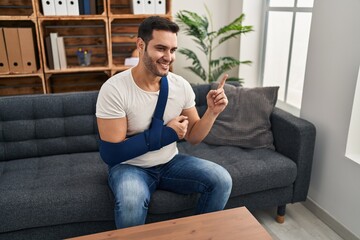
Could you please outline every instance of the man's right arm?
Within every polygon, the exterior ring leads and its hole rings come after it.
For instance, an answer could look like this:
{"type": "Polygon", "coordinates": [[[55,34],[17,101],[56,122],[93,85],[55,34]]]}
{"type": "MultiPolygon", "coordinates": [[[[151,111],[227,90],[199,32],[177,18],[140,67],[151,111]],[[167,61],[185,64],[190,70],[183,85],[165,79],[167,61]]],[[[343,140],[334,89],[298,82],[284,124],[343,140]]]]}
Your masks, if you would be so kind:
{"type": "MultiPolygon", "coordinates": [[[[172,128],[163,125],[163,121],[154,118],[149,129],[127,138],[126,136],[127,124],[127,120],[125,116],[124,118],[108,119],[97,118],[98,127],[100,136],[100,144],[99,149],[101,157],[105,163],[106,163],[111,167],[117,164],[141,155],[146,153],[149,151],[157,150],[175,141],[179,140],[178,133],[179,129],[175,130],[172,128]]],[[[181,125],[183,123],[177,123],[181,125]]]]}
{"type": "Polygon", "coordinates": [[[118,143],[123,141],[126,139],[127,125],[127,121],[126,116],[122,118],[111,119],[97,118],[97,123],[100,136],[101,140],[108,142],[114,143],[118,143]]]}

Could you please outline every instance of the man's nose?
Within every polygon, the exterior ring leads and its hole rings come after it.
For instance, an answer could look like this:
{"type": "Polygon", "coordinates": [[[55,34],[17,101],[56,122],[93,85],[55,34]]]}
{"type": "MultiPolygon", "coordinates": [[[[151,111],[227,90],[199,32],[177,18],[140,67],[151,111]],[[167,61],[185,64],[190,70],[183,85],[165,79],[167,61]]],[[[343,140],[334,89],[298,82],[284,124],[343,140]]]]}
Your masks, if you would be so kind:
{"type": "Polygon", "coordinates": [[[172,59],[172,53],[169,51],[165,51],[164,54],[164,59],[168,61],[171,61],[172,59]]]}

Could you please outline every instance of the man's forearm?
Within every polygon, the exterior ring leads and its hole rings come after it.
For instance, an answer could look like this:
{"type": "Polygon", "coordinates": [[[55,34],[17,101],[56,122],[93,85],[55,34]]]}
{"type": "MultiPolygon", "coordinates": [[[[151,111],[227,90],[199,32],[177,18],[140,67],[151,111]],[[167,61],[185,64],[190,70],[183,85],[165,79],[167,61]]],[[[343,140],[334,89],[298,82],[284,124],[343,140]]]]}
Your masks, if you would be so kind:
{"type": "Polygon", "coordinates": [[[198,144],[207,136],[211,129],[218,115],[219,114],[213,114],[208,108],[207,110],[202,117],[202,118],[197,121],[187,135],[186,140],[192,144],[198,144]]]}
{"type": "Polygon", "coordinates": [[[99,149],[102,160],[111,167],[122,162],[126,161],[151,151],[157,150],[174,142],[179,140],[176,132],[172,129],[166,126],[161,125],[161,129],[154,129],[152,128],[143,132],[128,138],[124,141],[118,143],[114,143],[103,141],[100,138],[99,145],[99,149]]]}

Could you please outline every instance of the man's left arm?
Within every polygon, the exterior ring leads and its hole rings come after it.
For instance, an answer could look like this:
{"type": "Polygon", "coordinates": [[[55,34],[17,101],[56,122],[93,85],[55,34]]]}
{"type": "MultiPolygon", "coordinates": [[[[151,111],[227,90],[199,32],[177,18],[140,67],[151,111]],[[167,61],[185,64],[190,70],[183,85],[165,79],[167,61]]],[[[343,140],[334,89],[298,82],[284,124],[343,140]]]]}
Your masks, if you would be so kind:
{"type": "Polygon", "coordinates": [[[191,108],[183,110],[181,115],[187,116],[189,124],[188,125],[188,130],[186,134],[185,139],[192,144],[198,144],[207,136],[219,114],[227,107],[228,101],[225,93],[223,88],[226,80],[228,76],[226,73],[223,78],[220,82],[218,88],[215,90],[210,90],[207,96],[207,102],[208,108],[200,120],[200,118],[197,111],[195,106],[191,108]]]}

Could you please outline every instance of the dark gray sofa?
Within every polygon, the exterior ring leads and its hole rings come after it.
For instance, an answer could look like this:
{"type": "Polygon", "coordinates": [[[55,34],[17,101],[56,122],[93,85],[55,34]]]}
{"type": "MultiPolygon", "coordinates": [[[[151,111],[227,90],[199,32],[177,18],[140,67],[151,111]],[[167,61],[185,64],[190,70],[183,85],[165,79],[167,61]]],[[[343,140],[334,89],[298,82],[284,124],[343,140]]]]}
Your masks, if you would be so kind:
{"type": "MultiPolygon", "coordinates": [[[[82,92],[62,94],[4,97],[0,98],[0,239],[60,239],[114,229],[113,204],[113,196],[107,184],[107,167],[98,156],[98,136],[95,115],[97,92],[82,92]]],[[[230,146],[216,146],[203,143],[193,146],[183,141],[178,143],[180,152],[187,153],[219,163],[229,171],[233,179],[233,189],[227,208],[246,206],[251,210],[278,207],[280,215],[284,214],[286,204],[306,200],[310,178],[315,138],[315,129],[312,124],[276,108],[271,117],[272,128],[276,150],[264,149],[253,150],[230,146]]],[[[151,222],[192,215],[198,195],[181,195],[159,190],[152,196],[147,222],[151,222]]],[[[197,99],[197,108],[201,115],[206,109],[206,93],[211,89],[209,85],[194,86],[197,99]]]]}

